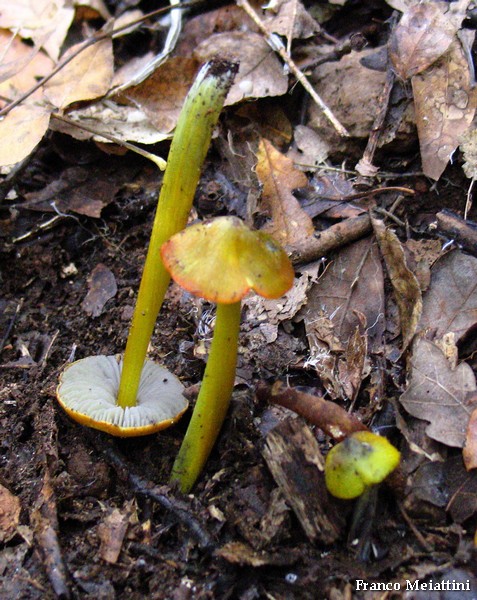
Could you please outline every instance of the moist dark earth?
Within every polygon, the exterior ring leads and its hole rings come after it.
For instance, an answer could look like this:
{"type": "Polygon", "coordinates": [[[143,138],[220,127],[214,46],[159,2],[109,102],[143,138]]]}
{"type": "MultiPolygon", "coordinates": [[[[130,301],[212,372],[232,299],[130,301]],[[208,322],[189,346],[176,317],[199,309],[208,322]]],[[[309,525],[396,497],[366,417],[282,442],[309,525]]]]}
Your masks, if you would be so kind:
{"type": "MultiPolygon", "coordinates": [[[[72,360],[95,354],[117,354],[124,350],[162,177],[155,167],[140,157],[107,154],[89,142],[76,143],[66,136],[50,132],[13,181],[5,184],[0,212],[0,340],[0,484],[19,500],[19,513],[11,512],[10,498],[0,497],[0,597],[7,599],[93,598],[102,599],[205,599],[384,598],[403,597],[400,593],[382,591],[373,595],[353,591],[357,580],[405,583],[410,577],[468,581],[476,589],[477,558],[473,543],[475,517],[462,524],[452,523],[445,510],[421,502],[410,517],[402,508],[402,498],[384,485],[368,503],[331,501],[330,518],[340,529],[338,540],[327,544],[308,536],[291,507],[284,500],[263,456],[264,439],[272,427],[296,418],[291,412],[272,406],[255,392],[257,384],[281,381],[319,394],[323,388],[312,368],[306,368],[307,340],[301,321],[282,322],[276,343],[253,344],[254,323],[245,309],[236,384],[228,417],[205,471],[189,497],[168,486],[168,476],[188,422],[190,412],[176,426],[153,436],[123,440],[73,424],[56,404],[55,391],[61,370],[72,360]],[[83,200],[87,203],[89,191],[104,186],[100,219],[58,211],[26,198],[58,180],[67,181],[73,167],[88,175],[83,200]],[[84,304],[97,265],[111,272],[109,299],[84,304]]],[[[384,172],[405,165],[388,184],[414,190],[418,193],[400,206],[392,223],[400,238],[450,241],[429,227],[438,211],[447,208],[462,216],[468,184],[457,160],[435,186],[419,172],[419,152],[414,142],[378,156],[384,172]]],[[[149,354],[181,378],[193,405],[204,369],[213,308],[171,287],[157,322],[149,354]]],[[[204,167],[191,219],[246,213],[247,189],[223,173],[223,128],[219,130],[204,167]]],[[[405,359],[380,362],[386,381],[379,412],[394,425],[393,410],[385,398],[394,397],[405,376],[405,359]]],[[[280,101],[291,122],[297,123],[306,103],[301,93],[280,101]]],[[[458,598],[450,593],[422,592],[408,598],[458,598]]],[[[357,397],[356,410],[364,420],[372,416],[363,398],[357,397]]],[[[242,118],[233,107],[222,117],[239,127],[242,118]]],[[[317,428],[312,432],[325,453],[330,443],[317,428]]],[[[355,165],[365,144],[357,142],[351,161],[355,165]]],[[[169,146],[166,142],[153,150],[165,157],[169,146]]],[[[304,477],[301,494],[313,496],[304,477]]],[[[356,9],[362,22],[370,18],[367,11],[356,9]]],[[[259,227],[265,216],[257,214],[254,219],[259,227]]],[[[336,154],[334,165],[338,168],[343,157],[336,154]]],[[[269,110],[269,101],[262,101],[261,110],[269,110]]]]}

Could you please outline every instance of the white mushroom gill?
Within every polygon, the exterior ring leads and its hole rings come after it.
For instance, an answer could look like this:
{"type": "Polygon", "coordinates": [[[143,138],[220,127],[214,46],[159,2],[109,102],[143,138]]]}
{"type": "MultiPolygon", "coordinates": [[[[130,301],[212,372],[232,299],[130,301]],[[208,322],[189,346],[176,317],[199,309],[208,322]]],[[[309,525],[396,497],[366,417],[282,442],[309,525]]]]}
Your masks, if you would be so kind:
{"type": "Polygon", "coordinates": [[[188,404],[182,393],[184,388],[179,379],[163,367],[151,361],[146,361],[142,372],[136,406],[124,409],[116,404],[123,359],[119,356],[91,356],[73,363],[65,369],[61,377],[57,392],[60,403],[68,410],[98,422],[108,423],[121,428],[137,428],[146,427],[157,423],[177,420],[186,409],[188,404]]]}

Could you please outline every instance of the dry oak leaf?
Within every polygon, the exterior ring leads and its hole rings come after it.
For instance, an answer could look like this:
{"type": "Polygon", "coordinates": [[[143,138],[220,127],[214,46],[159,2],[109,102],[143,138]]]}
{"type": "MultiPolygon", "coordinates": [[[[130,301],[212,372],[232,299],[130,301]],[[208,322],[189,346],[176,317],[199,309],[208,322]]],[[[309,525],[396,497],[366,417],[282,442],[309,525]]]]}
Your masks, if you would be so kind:
{"type": "MultiPolygon", "coordinates": [[[[465,15],[465,7],[459,2],[459,11],[450,9],[448,4],[444,2],[424,2],[410,7],[403,15],[401,20],[392,33],[389,43],[389,56],[398,75],[405,80],[423,71],[431,65],[446,52],[453,41],[463,19],[465,15]]],[[[467,6],[471,0],[465,0],[467,6]]]]}
{"type": "Polygon", "coordinates": [[[477,406],[477,397],[469,394],[477,389],[475,377],[471,368],[467,363],[461,363],[456,369],[452,369],[444,354],[436,344],[422,338],[415,341],[412,348],[412,355],[410,359],[408,386],[405,392],[400,396],[400,401],[406,411],[415,417],[429,422],[426,432],[429,437],[449,446],[462,448],[465,443],[467,426],[472,412],[477,406]]]}
{"type": "Polygon", "coordinates": [[[434,332],[434,337],[440,338],[452,331],[456,338],[456,344],[477,322],[477,259],[463,253],[459,250],[454,250],[441,257],[432,267],[430,286],[423,296],[423,308],[418,330],[434,332]]]}
{"type": "Polygon", "coordinates": [[[15,108],[8,113],[4,119],[0,121],[0,138],[3,142],[0,146],[0,166],[12,165],[22,160],[28,156],[42,139],[48,128],[50,117],[50,111],[47,107],[40,105],[26,103],[15,108]]]}
{"type": "Polygon", "coordinates": [[[424,72],[412,78],[412,85],[423,172],[434,180],[438,180],[458,145],[461,137],[470,127],[475,113],[476,96],[472,86],[468,62],[459,40],[451,45],[448,52],[424,72]]]}
{"type": "Polygon", "coordinates": [[[408,268],[402,246],[396,234],[385,226],[383,221],[372,218],[371,222],[381,250],[395,295],[396,301],[398,306],[403,343],[402,352],[406,349],[415,334],[422,311],[422,297],[419,283],[412,271],[408,268]]]}
{"type": "Polygon", "coordinates": [[[313,234],[314,228],[311,218],[305,213],[292,193],[294,189],[306,186],[308,181],[306,175],[294,167],[293,161],[280,152],[265,138],[260,141],[257,157],[256,173],[263,186],[260,208],[270,216],[271,221],[263,228],[283,245],[294,245],[313,234]]]}
{"type": "MultiPolygon", "coordinates": [[[[111,39],[104,39],[82,51],[68,63],[50,80],[45,84],[44,93],[45,97],[57,108],[64,108],[74,102],[94,99],[103,96],[109,91],[113,77],[114,66],[112,44],[111,39]]],[[[80,45],[76,45],[69,49],[62,58],[66,58],[75,52],[80,45]]]]}

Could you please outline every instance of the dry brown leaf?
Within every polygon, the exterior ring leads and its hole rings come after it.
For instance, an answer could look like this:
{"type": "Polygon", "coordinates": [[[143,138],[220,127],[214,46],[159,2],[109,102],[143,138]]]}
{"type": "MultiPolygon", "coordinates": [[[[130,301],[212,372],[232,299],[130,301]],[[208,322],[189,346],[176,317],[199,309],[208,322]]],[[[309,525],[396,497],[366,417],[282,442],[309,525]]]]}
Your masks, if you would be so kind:
{"type": "MultiPolygon", "coordinates": [[[[81,52],[74,58],[50,80],[45,84],[44,93],[46,97],[56,108],[64,108],[74,102],[94,99],[105,95],[109,90],[112,82],[114,65],[111,39],[104,39],[81,52]]],[[[69,49],[62,59],[74,53],[79,45],[69,49]]]]}
{"type": "Polygon", "coordinates": [[[412,78],[414,100],[423,171],[428,176],[436,180],[440,177],[453,153],[458,146],[462,135],[470,128],[475,112],[475,94],[471,87],[471,79],[468,62],[460,43],[456,40],[445,55],[424,72],[412,78]]]}
{"type": "Polygon", "coordinates": [[[194,59],[182,57],[172,57],[156,69],[153,74],[140,84],[128,89],[120,95],[130,101],[144,112],[151,123],[161,132],[168,133],[174,129],[184,100],[191,86],[198,68],[198,64],[194,59]]]}
{"type": "Polygon", "coordinates": [[[394,292],[399,311],[401,331],[403,340],[402,351],[406,349],[415,334],[422,311],[422,300],[419,282],[407,265],[402,245],[394,232],[386,228],[383,221],[372,218],[371,222],[381,250],[394,292]]]}
{"type": "Polygon", "coordinates": [[[477,472],[467,472],[459,455],[448,459],[444,464],[444,471],[446,475],[446,481],[449,500],[446,509],[450,514],[454,522],[459,523],[463,523],[473,516],[477,510],[477,472]]]}
{"type": "Polygon", "coordinates": [[[302,210],[292,191],[297,188],[304,187],[307,183],[307,176],[302,172],[297,170],[293,165],[293,161],[277,150],[273,146],[268,140],[262,139],[260,142],[257,157],[256,173],[263,186],[261,208],[270,216],[271,220],[264,229],[284,245],[293,245],[313,234],[314,228],[311,218],[302,210]]]}
{"type": "Polygon", "coordinates": [[[35,84],[38,77],[42,77],[51,71],[53,65],[53,61],[37,47],[32,47],[24,42],[16,35],[6,30],[0,30],[0,92],[2,96],[13,100],[18,94],[27,90],[35,84]]]}
{"type": "Polygon", "coordinates": [[[346,398],[353,402],[358,394],[364,375],[364,371],[367,354],[367,336],[365,335],[362,327],[357,326],[353,335],[349,341],[343,358],[338,363],[338,370],[343,391],[346,398]]]}
{"type": "Polygon", "coordinates": [[[329,146],[326,140],[311,128],[303,125],[298,125],[294,130],[293,135],[296,148],[292,148],[288,151],[287,156],[292,159],[301,166],[306,166],[306,170],[309,171],[321,164],[328,158],[329,152],[329,146]]]}
{"type": "Polygon", "coordinates": [[[111,564],[115,564],[118,560],[122,547],[124,538],[127,531],[131,514],[131,508],[129,505],[124,512],[116,508],[112,510],[100,524],[97,531],[100,542],[99,554],[101,559],[111,564]]]}
{"type": "Polygon", "coordinates": [[[80,140],[93,139],[100,142],[111,143],[108,139],[102,137],[101,133],[114,136],[121,141],[133,141],[145,144],[154,144],[170,138],[172,134],[160,132],[149,120],[143,111],[136,107],[122,106],[111,100],[106,101],[98,101],[86,107],[68,112],[68,118],[79,125],[77,127],[53,118],[51,124],[51,129],[62,132],[80,140]],[[82,125],[93,129],[96,133],[92,133],[83,129],[82,125]]]}
{"type": "Polygon", "coordinates": [[[465,15],[465,9],[457,14],[449,9],[449,4],[442,2],[424,2],[410,7],[403,15],[399,23],[394,30],[389,41],[389,56],[398,75],[405,80],[423,71],[431,65],[446,52],[453,41],[463,19],[465,15]]]}
{"type": "Polygon", "coordinates": [[[306,332],[309,339],[318,339],[328,344],[332,350],[343,351],[347,346],[355,331],[361,324],[360,313],[365,317],[370,350],[374,353],[382,348],[382,336],[384,328],[384,285],[383,274],[378,247],[373,238],[367,238],[346,247],[339,251],[320,279],[310,289],[307,306],[302,311],[305,321],[306,332]]]}
{"type": "Polygon", "coordinates": [[[409,381],[407,389],[400,397],[400,402],[411,415],[429,422],[426,432],[429,437],[450,446],[462,448],[464,446],[467,426],[472,412],[477,406],[477,397],[468,395],[477,389],[475,377],[471,368],[467,363],[461,363],[456,369],[452,369],[447,359],[438,346],[422,337],[413,344],[409,370],[409,381]]]}
{"type": "Polygon", "coordinates": [[[102,314],[105,303],[115,296],[117,291],[117,287],[116,280],[113,273],[103,264],[99,263],[93,270],[88,278],[88,284],[89,290],[81,305],[82,309],[88,314],[93,317],[97,317],[102,314]]]}
{"type": "MultiPolygon", "coordinates": [[[[321,64],[313,71],[312,82],[321,98],[350,133],[352,138],[368,138],[376,116],[381,109],[379,98],[385,85],[386,73],[366,68],[363,63],[375,50],[370,48],[360,52],[356,51],[346,55],[338,62],[329,62],[321,64]]],[[[326,119],[321,108],[311,102],[309,109],[309,120],[307,125],[317,131],[330,145],[330,155],[343,150],[343,141],[326,119]]]]}
{"type": "Polygon", "coordinates": [[[19,522],[21,507],[19,498],[11,493],[8,489],[1,485],[0,486],[0,543],[3,544],[11,539],[16,533],[19,522]]]}
{"type": "Polygon", "coordinates": [[[278,2],[269,2],[266,7],[267,12],[263,21],[269,31],[273,32],[285,37],[289,40],[308,38],[320,31],[320,26],[306,10],[303,5],[299,0],[278,0],[278,2]]]}
{"type": "Polygon", "coordinates": [[[10,111],[0,123],[0,138],[2,141],[0,148],[0,166],[12,165],[22,160],[28,156],[42,139],[48,128],[50,117],[50,110],[44,106],[31,104],[23,104],[10,111]]]}
{"type": "Polygon", "coordinates": [[[11,30],[17,33],[23,38],[31,39],[35,46],[43,47],[54,61],[58,59],[60,49],[63,43],[74,16],[74,9],[63,0],[14,0],[0,0],[0,27],[11,30]]]}
{"type": "Polygon", "coordinates": [[[30,210],[38,210],[42,212],[50,212],[75,213],[94,218],[100,218],[102,209],[114,200],[119,189],[124,185],[133,180],[137,173],[137,168],[133,164],[120,166],[112,158],[104,162],[99,161],[94,165],[69,167],[63,171],[59,177],[54,177],[52,181],[39,190],[24,194],[27,201],[25,206],[30,210]]]}
{"type": "Polygon", "coordinates": [[[201,63],[207,61],[218,55],[224,59],[235,61],[239,63],[239,70],[224,105],[232,105],[246,98],[259,98],[285,94],[288,88],[288,79],[280,62],[261,35],[251,32],[233,31],[235,32],[216,34],[203,41],[195,50],[194,55],[201,63]]]}
{"type": "MultiPolygon", "coordinates": [[[[471,414],[467,428],[465,445],[463,451],[463,458],[466,469],[469,470],[477,468],[477,408],[471,414]]],[[[477,396],[474,391],[474,400],[477,404],[477,396]]]]}
{"type": "Polygon", "coordinates": [[[443,337],[446,333],[454,332],[457,343],[477,322],[477,259],[458,250],[455,250],[441,257],[434,265],[431,271],[431,282],[429,288],[423,297],[423,308],[422,315],[419,325],[419,330],[433,332],[435,337],[443,337]]]}

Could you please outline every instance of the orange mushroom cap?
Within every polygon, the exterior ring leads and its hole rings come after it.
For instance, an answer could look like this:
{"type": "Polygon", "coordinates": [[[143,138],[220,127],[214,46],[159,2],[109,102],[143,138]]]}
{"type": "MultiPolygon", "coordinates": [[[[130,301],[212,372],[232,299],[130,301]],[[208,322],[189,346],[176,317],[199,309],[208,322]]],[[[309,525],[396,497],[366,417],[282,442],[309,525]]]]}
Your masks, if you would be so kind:
{"type": "Polygon", "coordinates": [[[163,367],[151,361],[146,361],[141,376],[137,399],[137,405],[125,408],[118,406],[116,402],[122,365],[121,357],[100,355],[85,358],[69,364],[61,375],[57,391],[58,402],[71,418],[81,424],[121,437],[133,437],[151,434],[173,425],[182,416],[189,404],[183,395],[184,386],[173,374],[163,367]]]}
{"type": "Polygon", "coordinates": [[[291,288],[294,278],[294,271],[286,252],[271,236],[263,232],[249,229],[239,218],[227,216],[193,225],[173,236],[162,246],[161,253],[164,264],[174,280],[186,290],[195,295],[216,303],[230,304],[239,301],[251,290],[266,298],[278,298],[291,288]]]}

